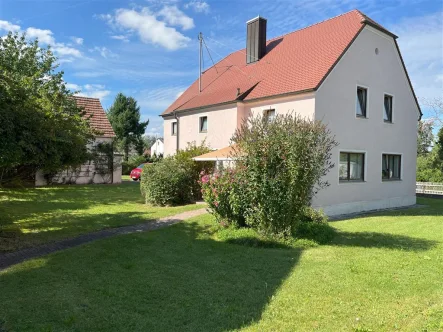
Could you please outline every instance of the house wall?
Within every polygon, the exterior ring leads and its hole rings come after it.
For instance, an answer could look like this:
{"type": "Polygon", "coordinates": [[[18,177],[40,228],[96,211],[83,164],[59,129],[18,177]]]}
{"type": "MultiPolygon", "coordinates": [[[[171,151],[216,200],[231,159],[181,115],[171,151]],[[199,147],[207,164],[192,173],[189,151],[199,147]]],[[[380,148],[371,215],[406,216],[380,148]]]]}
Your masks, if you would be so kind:
{"type": "Polygon", "coordinates": [[[290,96],[272,98],[248,102],[244,104],[244,109],[242,112],[242,118],[252,115],[252,116],[263,115],[266,110],[275,109],[275,115],[281,115],[293,113],[310,119],[314,118],[315,108],[315,93],[307,93],[305,94],[298,94],[290,96]]]}
{"type": "Polygon", "coordinates": [[[159,156],[164,154],[164,146],[163,142],[159,139],[157,139],[155,143],[151,146],[151,154],[152,156],[155,155],[159,156]]]}
{"type": "Polygon", "coordinates": [[[365,27],[316,93],[315,114],[316,119],[323,120],[335,136],[340,145],[332,151],[332,158],[336,165],[326,177],[330,184],[328,188],[321,190],[313,201],[313,206],[322,207],[328,215],[356,212],[366,210],[403,206],[415,204],[416,162],[416,146],[418,110],[410,88],[392,37],[386,35],[370,27],[365,27]],[[339,183],[339,155],[340,151],[365,151],[365,181],[358,183],[339,183]],[[381,181],[382,153],[402,154],[402,181],[381,181]],[[368,91],[367,119],[356,118],[356,93],[357,85],[366,87],[368,91]],[[383,118],[384,106],[384,94],[393,95],[393,124],[385,123],[383,118]],[[379,54],[374,53],[377,47],[379,54]]]}
{"type": "MultiPolygon", "coordinates": [[[[111,180],[113,184],[117,184],[122,182],[122,168],[121,164],[122,160],[122,155],[114,154],[114,171],[112,175],[110,174],[104,175],[96,174],[94,162],[89,162],[85,164],[81,165],[79,169],[74,171],[69,169],[63,171],[56,175],[53,180],[54,183],[85,184],[95,183],[93,184],[110,183],[111,180]]],[[[35,178],[35,186],[43,186],[48,184],[41,171],[37,171],[35,178]]],[[[88,149],[95,145],[102,142],[112,142],[112,138],[104,137],[96,137],[93,143],[88,144],[88,149]]]]}
{"type": "MultiPolygon", "coordinates": [[[[197,145],[205,140],[206,145],[213,149],[219,149],[228,146],[231,138],[237,126],[237,106],[235,102],[232,104],[214,107],[210,107],[196,111],[192,111],[177,114],[179,118],[179,128],[178,132],[179,138],[179,148],[185,148],[188,143],[195,141],[197,145]],[[208,116],[208,128],[206,133],[199,133],[200,116],[208,116]]],[[[164,142],[165,156],[175,154],[176,148],[176,136],[172,136],[172,122],[177,121],[172,117],[164,118],[164,142]]]]}

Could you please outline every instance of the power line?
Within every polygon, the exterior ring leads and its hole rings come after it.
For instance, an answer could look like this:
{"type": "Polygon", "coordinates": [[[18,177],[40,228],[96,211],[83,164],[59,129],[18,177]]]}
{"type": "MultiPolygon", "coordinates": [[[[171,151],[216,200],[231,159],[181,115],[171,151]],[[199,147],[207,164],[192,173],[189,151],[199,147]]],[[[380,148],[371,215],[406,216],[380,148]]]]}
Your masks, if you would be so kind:
{"type": "Polygon", "coordinates": [[[216,66],[214,62],[210,52],[207,46],[204,38],[202,38],[204,44],[210,58],[212,62],[214,67],[216,70],[216,71],[218,75],[218,71],[216,66]]]}

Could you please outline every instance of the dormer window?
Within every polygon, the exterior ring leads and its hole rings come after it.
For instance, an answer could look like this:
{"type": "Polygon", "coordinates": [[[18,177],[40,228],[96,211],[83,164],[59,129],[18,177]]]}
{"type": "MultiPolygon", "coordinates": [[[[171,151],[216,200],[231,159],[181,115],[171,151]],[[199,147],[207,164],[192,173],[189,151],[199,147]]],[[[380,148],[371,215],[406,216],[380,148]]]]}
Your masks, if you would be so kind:
{"type": "Polygon", "coordinates": [[[356,106],[356,116],[359,117],[366,118],[367,116],[367,89],[362,87],[357,87],[356,106]]]}

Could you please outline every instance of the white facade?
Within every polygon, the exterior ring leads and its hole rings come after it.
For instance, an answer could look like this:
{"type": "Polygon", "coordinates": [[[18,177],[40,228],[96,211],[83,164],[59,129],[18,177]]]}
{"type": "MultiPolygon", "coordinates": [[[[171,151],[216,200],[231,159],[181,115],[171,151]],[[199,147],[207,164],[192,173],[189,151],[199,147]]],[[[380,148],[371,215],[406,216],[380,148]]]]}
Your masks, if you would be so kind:
{"type": "MultiPolygon", "coordinates": [[[[89,162],[80,166],[78,169],[67,169],[57,174],[52,180],[53,183],[62,184],[118,184],[122,182],[122,168],[121,164],[122,160],[122,155],[118,154],[114,154],[114,169],[112,173],[102,174],[96,170],[96,166],[93,162],[89,162]]],[[[38,171],[35,176],[35,186],[44,186],[48,184],[48,182],[41,171],[38,171]]],[[[109,143],[112,142],[112,138],[104,137],[96,137],[92,145],[103,142],[109,143]]]]}
{"type": "Polygon", "coordinates": [[[335,136],[340,145],[332,151],[332,156],[335,167],[325,176],[331,186],[320,191],[313,200],[312,205],[317,208],[322,208],[329,216],[378,209],[406,206],[415,204],[417,122],[420,112],[417,105],[393,37],[366,25],[321,85],[315,92],[244,102],[240,102],[192,111],[177,112],[176,117],[164,116],[164,129],[165,155],[175,154],[177,144],[177,136],[172,136],[172,122],[179,122],[178,136],[179,148],[184,148],[188,142],[201,143],[204,139],[211,148],[218,149],[228,146],[233,134],[247,116],[261,114],[267,110],[273,109],[277,115],[290,112],[323,121],[335,136]],[[339,181],[340,152],[364,154],[364,173],[362,181],[339,181]],[[382,179],[382,154],[401,155],[401,179],[387,181],[382,179]],[[367,113],[365,118],[356,117],[357,87],[365,88],[367,92],[367,113]],[[392,96],[393,102],[392,123],[385,123],[384,118],[384,94],[392,96]],[[208,129],[206,133],[199,132],[199,119],[207,115],[208,129]]]}
{"type": "Polygon", "coordinates": [[[162,140],[160,139],[156,139],[155,143],[152,145],[150,150],[151,152],[151,156],[157,156],[164,155],[164,144],[162,140]]]}

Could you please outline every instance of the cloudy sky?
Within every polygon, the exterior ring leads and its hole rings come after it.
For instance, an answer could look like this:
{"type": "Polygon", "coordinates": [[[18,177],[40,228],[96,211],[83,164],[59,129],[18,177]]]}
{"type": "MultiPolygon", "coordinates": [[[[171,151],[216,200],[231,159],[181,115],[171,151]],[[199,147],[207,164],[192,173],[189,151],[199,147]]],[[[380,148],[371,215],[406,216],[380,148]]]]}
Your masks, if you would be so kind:
{"type": "MultiPolygon", "coordinates": [[[[73,91],[81,91],[82,95],[100,98],[105,108],[109,107],[118,91],[136,98],[141,107],[143,119],[150,119],[147,134],[162,135],[162,121],[158,115],[198,76],[198,33],[202,31],[215,62],[237,49],[245,47],[245,22],[258,15],[268,18],[268,38],[272,38],[348,11],[357,8],[399,36],[398,41],[417,95],[420,99],[441,96],[443,83],[443,2],[432,0],[402,0],[398,1],[374,0],[309,0],[135,0],[131,1],[109,0],[0,0],[0,36],[10,31],[25,32],[29,38],[38,38],[42,44],[51,46],[59,59],[60,67],[65,73],[65,79],[73,91]]],[[[211,64],[209,56],[205,54],[205,68],[211,64]]]]}

